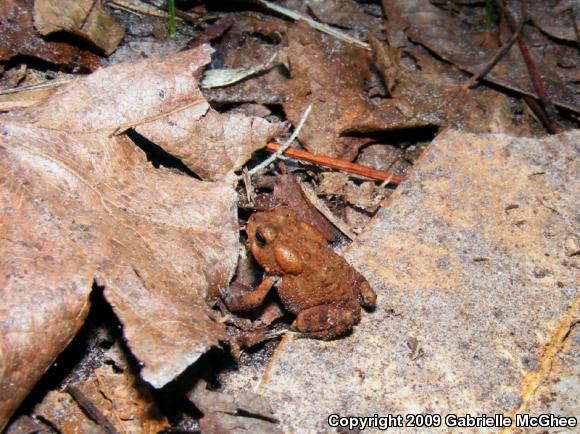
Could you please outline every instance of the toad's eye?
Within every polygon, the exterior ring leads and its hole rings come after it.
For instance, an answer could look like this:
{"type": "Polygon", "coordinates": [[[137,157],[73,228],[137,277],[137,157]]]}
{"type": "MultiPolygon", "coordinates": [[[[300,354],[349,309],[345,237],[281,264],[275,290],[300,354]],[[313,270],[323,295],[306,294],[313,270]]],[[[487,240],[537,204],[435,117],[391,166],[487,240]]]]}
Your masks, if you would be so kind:
{"type": "Polygon", "coordinates": [[[258,229],[255,234],[255,240],[256,244],[260,247],[264,247],[267,243],[267,241],[262,232],[264,232],[260,229],[258,229]]]}
{"type": "Polygon", "coordinates": [[[267,225],[262,225],[256,229],[255,236],[255,244],[259,247],[263,247],[272,242],[276,237],[276,231],[271,227],[267,225]]]}

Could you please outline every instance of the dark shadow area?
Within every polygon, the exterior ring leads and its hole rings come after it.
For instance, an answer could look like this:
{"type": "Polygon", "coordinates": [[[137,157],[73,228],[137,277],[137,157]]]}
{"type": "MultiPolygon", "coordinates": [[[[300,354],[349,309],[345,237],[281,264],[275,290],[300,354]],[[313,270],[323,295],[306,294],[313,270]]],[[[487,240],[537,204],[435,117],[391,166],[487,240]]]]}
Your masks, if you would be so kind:
{"type": "MultiPolygon", "coordinates": [[[[59,71],[73,72],[90,73],[90,71],[82,66],[72,63],[68,65],[58,65],[31,55],[18,54],[5,63],[4,66],[5,71],[6,71],[23,64],[27,65],[27,68],[43,72],[49,76],[52,75],[56,77],[59,71]]],[[[82,77],[82,74],[78,75],[82,77]]]]}
{"type": "Polygon", "coordinates": [[[145,153],[148,161],[152,163],[154,167],[158,168],[162,166],[169,169],[175,169],[189,176],[199,179],[202,179],[190,169],[178,158],[167,152],[161,147],[135,131],[134,129],[129,129],[126,134],[133,142],[138,147],[145,153]]]}
{"type": "Polygon", "coordinates": [[[250,11],[259,12],[264,10],[260,6],[251,2],[242,2],[227,0],[215,0],[206,3],[207,10],[213,12],[246,12],[250,11]]]}
{"type": "Polygon", "coordinates": [[[56,42],[65,43],[77,48],[81,50],[89,51],[101,56],[104,55],[103,51],[98,47],[93,44],[88,40],[70,33],[63,31],[58,31],[42,37],[44,39],[51,42],[56,42]]]}
{"type": "Polygon", "coordinates": [[[375,143],[394,145],[406,145],[423,142],[431,142],[438,134],[440,127],[436,125],[426,125],[426,126],[404,129],[358,132],[346,132],[341,135],[345,137],[360,137],[373,139],[375,143]]]}

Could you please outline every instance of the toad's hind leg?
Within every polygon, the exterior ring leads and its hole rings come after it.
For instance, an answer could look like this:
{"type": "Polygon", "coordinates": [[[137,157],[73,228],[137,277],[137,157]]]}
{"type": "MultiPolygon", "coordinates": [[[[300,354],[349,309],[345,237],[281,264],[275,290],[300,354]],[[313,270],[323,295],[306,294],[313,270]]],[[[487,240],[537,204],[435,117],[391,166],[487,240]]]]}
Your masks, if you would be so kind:
{"type": "Polygon", "coordinates": [[[297,316],[293,324],[293,328],[302,334],[300,337],[307,337],[325,340],[329,340],[337,337],[352,329],[352,326],[360,321],[360,306],[356,301],[342,304],[329,304],[316,306],[302,310],[297,316]]]}

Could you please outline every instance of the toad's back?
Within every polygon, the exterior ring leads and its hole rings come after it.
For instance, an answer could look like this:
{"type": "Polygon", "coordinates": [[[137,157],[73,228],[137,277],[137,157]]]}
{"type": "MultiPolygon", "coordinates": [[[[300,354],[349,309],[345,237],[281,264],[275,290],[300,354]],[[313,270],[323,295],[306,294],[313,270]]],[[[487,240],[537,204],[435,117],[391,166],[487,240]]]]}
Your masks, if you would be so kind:
{"type": "Polygon", "coordinates": [[[365,279],[341,257],[328,248],[326,241],[321,233],[312,226],[298,220],[294,212],[285,208],[253,214],[248,223],[248,232],[250,247],[255,258],[265,269],[268,274],[282,276],[277,286],[279,295],[286,308],[293,313],[297,313],[306,308],[326,304],[339,304],[356,301],[358,292],[354,287],[365,279]]]}

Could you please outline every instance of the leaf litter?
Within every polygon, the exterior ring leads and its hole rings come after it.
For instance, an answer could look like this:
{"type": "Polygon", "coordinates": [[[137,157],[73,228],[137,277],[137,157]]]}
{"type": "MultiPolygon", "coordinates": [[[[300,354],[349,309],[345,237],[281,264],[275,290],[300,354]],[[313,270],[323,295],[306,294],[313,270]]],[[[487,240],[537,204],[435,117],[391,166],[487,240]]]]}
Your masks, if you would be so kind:
{"type": "Polygon", "coordinates": [[[34,0],[5,0],[0,5],[0,53],[0,61],[5,62],[17,56],[32,56],[54,64],[69,68],[80,67],[90,71],[95,70],[99,63],[99,57],[89,51],[80,49],[65,42],[51,41],[43,39],[35,30],[33,18],[34,0]]]}
{"type": "Polygon", "coordinates": [[[62,433],[85,432],[158,432],[169,426],[169,422],[156,406],[150,390],[137,376],[119,342],[107,336],[107,329],[99,329],[101,342],[112,345],[103,351],[102,362],[91,370],[87,377],[76,380],[70,379],[65,389],[50,391],[33,410],[34,416],[48,423],[62,433]]]}
{"type": "MultiPolygon", "coordinates": [[[[575,128],[574,67],[577,61],[572,15],[566,1],[546,14],[543,1],[531,2],[528,22],[511,1],[507,12],[523,26],[520,36],[509,33],[505,13],[497,7],[489,23],[479,2],[394,2],[372,3],[343,1],[259,2],[224,10],[209,4],[181,12],[177,40],[165,40],[163,14],[150,12],[140,1],[131,2],[133,12],[98,10],[105,24],[90,35],[82,25],[64,29],[90,41],[99,54],[113,52],[119,33],[102,31],[115,21],[126,29],[124,42],[104,63],[154,56],[187,47],[198,47],[166,58],[115,66],[35,95],[16,94],[0,107],[9,113],[0,117],[2,135],[3,228],[3,250],[14,252],[0,263],[6,277],[1,287],[8,305],[0,313],[5,330],[2,360],[9,368],[0,382],[0,423],[4,423],[82,326],[100,291],[120,321],[124,337],[112,343],[108,365],[89,366],[90,375],[45,390],[34,406],[19,410],[8,428],[27,427],[104,432],[152,432],[169,427],[206,432],[272,432],[282,428],[306,428],[295,416],[309,413],[294,398],[302,391],[288,388],[289,405],[296,409],[292,418],[272,400],[287,377],[268,379],[270,373],[293,372],[286,364],[288,338],[240,350],[240,331],[259,327],[281,331],[290,320],[273,293],[263,308],[240,318],[211,307],[219,299],[219,289],[232,284],[259,285],[262,271],[245,248],[244,222],[252,211],[279,206],[292,206],[302,219],[318,227],[340,252],[358,233],[400,253],[382,234],[366,234],[366,223],[379,224],[374,213],[403,200],[392,194],[401,178],[410,174],[442,127],[477,133],[507,133],[514,137],[543,135],[544,114],[566,129],[575,128]],[[527,39],[547,90],[538,109],[527,96],[536,94],[537,82],[531,82],[517,44],[504,45],[511,37],[527,39]],[[286,152],[254,176],[248,175],[281,146],[271,140],[287,141],[287,120],[299,135],[286,152]],[[204,70],[207,75],[236,75],[212,89],[199,89],[204,70]],[[157,407],[186,395],[199,411],[157,407]],[[221,352],[203,353],[219,345],[229,346],[234,359],[221,352]],[[123,412],[134,405],[144,410],[131,420],[123,412]],[[298,124],[309,104],[314,108],[301,130],[298,124]],[[482,69],[495,55],[500,60],[489,72],[482,69]],[[41,332],[47,343],[39,350],[37,342],[41,332]],[[501,87],[483,86],[488,81],[501,87]]],[[[420,253],[400,271],[407,286],[414,267],[432,267],[420,253]]],[[[23,19],[22,25],[32,45],[54,44],[23,19]]],[[[7,65],[16,85],[28,83],[32,71],[7,65]]],[[[0,44],[4,61],[26,54],[17,38],[8,51],[0,44]]],[[[569,262],[576,258],[577,237],[570,233],[563,244],[569,262]]],[[[345,358],[332,349],[353,339],[349,336],[327,345],[331,360],[345,358]]],[[[32,2],[6,2],[9,11],[32,10],[32,2]]],[[[376,319],[376,312],[364,320],[395,327],[391,317],[376,319]]],[[[71,69],[80,54],[71,55],[65,61],[46,59],[71,69]]],[[[436,169],[415,182],[439,183],[436,169]]],[[[440,170],[464,170],[460,157],[440,170]]],[[[421,206],[406,214],[406,220],[426,214],[421,206]]],[[[363,326],[354,337],[372,338],[363,326]]],[[[423,343],[417,360],[430,356],[423,343]]],[[[541,202],[556,210],[559,205],[549,198],[541,202]]],[[[77,53],[74,40],[62,49],[77,53]]],[[[343,394],[354,391],[344,382],[343,394]]],[[[534,275],[550,273],[539,268],[534,275]]]]}
{"type": "Polygon", "coordinates": [[[130,348],[142,365],[141,377],[156,387],[164,386],[211,347],[225,339],[223,326],[211,318],[205,300],[216,297],[218,288],[227,285],[235,270],[239,249],[235,190],[230,179],[208,183],[151,166],[143,152],[124,135],[114,135],[120,126],[132,124],[139,133],[152,138],[162,131],[174,138],[173,145],[194,141],[207,149],[215,142],[217,158],[200,174],[218,178],[243,163],[243,156],[264,145],[280,127],[260,119],[252,120],[240,115],[220,115],[214,112],[199,93],[195,76],[210,59],[210,47],[204,46],[163,60],[114,66],[68,84],[35,109],[2,116],[3,251],[13,253],[2,259],[2,328],[11,332],[3,338],[2,419],[4,423],[40,376],[73,337],[85,318],[93,280],[105,287],[105,296],[120,319],[130,348]],[[242,136],[237,148],[224,149],[220,139],[226,132],[230,140],[242,136]],[[210,139],[199,132],[212,133],[211,125],[217,130],[210,139]],[[37,346],[40,339],[45,343],[41,352],[37,346]],[[170,122],[174,127],[170,131],[163,128],[170,122]]]}
{"type": "Polygon", "coordinates": [[[35,0],[34,5],[34,20],[35,26],[42,35],[49,35],[56,32],[63,31],[70,32],[89,41],[108,55],[113,53],[124,36],[124,29],[115,22],[112,17],[106,14],[99,2],[96,3],[92,0],[35,0]]]}

